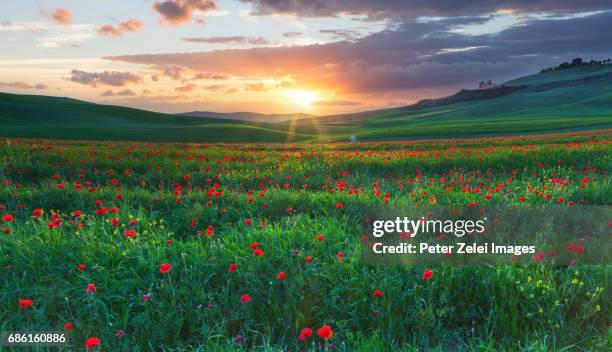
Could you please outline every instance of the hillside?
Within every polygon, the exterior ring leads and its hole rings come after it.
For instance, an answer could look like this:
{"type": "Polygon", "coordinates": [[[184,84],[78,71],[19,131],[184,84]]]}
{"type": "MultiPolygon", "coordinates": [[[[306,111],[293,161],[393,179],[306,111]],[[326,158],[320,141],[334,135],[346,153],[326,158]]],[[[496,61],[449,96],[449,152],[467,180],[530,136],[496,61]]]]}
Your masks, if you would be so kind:
{"type": "Polygon", "coordinates": [[[272,123],[283,122],[296,119],[314,118],[316,116],[304,113],[288,114],[266,114],[250,112],[237,112],[225,113],[205,111],[194,111],[192,112],[180,113],[181,116],[199,117],[203,117],[221,119],[244,121],[266,123],[272,123]]]}
{"type": "Polygon", "coordinates": [[[214,118],[179,116],[117,106],[95,104],[72,99],[32,95],[20,95],[0,93],[0,122],[3,126],[0,133],[4,137],[16,137],[97,140],[122,140],[180,142],[184,141],[193,142],[209,141],[213,142],[270,141],[275,142],[298,141],[313,138],[309,136],[303,136],[272,128],[267,124],[259,124],[214,118]]]}
{"type": "Polygon", "coordinates": [[[516,79],[491,89],[477,90],[463,90],[448,97],[424,100],[412,105],[397,108],[320,118],[319,123],[324,126],[351,126],[359,131],[354,135],[359,139],[399,139],[434,138],[531,133],[594,128],[612,128],[612,65],[594,65],[551,72],[541,73],[516,79]]]}
{"type": "Polygon", "coordinates": [[[539,73],[515,79],[494,88],[477,90],[464,90],[447,97],[424,100],[410,106],[350,114],[318,117],[299,115],[280,122],[261,122],[264,116],[282,116],[247,113],[240,113],[242,118],[258,121],[240,121],[235,115],[233,119],[224,119],[225,114],[200,112],[178,116],[116,106],[95,104],[66,98],[0,93],[0,136],[11,137],[178,142],[280,142],[370,140],[391,140],[437,138],[451,138],[541,133],[587,129],[612,128],[612,65],[590,65],[539,73]]]}

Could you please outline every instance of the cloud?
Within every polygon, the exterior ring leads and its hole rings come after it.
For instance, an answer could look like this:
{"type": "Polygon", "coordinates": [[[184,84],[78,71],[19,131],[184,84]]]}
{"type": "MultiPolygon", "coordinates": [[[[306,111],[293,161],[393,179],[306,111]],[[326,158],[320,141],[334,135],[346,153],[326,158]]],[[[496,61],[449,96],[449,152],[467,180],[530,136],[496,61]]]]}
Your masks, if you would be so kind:
{"type": "Polygon", "coordinates": [[[226,90],[223,92],[226,94],[233,94],[238,92],[238,89],[236,88],[230,88],[226,90]]]}
{"type": "Polygon", "coordinates": [[[288,38],[292,38],[304,35],[304,33],[302,32],[284,32],[283,34],[282,32],[282,37],[288,38]]]}
{"type": "Polygon", "coordinates": [[[610,1],[586,0],[579,1],[571,0],[501,0],[497,1],[483,0],[457,1],[441,0],[240,0],[253,5],[253,15],[277,15],[281,14],[305,17],[333,17],[346,14],[367,16],[372,19],[380,19],[389,18],[402,19],[407,17],[426,16],[458,16],[494,13],[500,11],[517,13],[532,12],[547,12],[568,13],[609,9],[610,1]]]}
{"type": "Polygon", "coordinates": [[[179,66],[173,65],[174,66],[165,67],[162,72],[162,75],[171,78],[175,80],[181,80],[183,79],[183,75],[187,73],[189,71],[187,68],[179,66]]]}
{"type": "Polygon", "coordinates": [[[115,94],[112,90],[108,89],[110,90],[107,90],[100,95],[103,97],[108,97],[115,96],[115,94]]]}
{"type": "Polygon", "coordinates": [[[102,85],[120,87],[129,84],[138,84],[143,82],[142,76],[128,72],[107,71],[99,72],[88,72],[77,70],[71,70],[70,77],[66,78],[70,81],[94,87],[102,85]]]}
{"type": "Polygon", "coordinates": [[[244,86],[245,90],[250,91],[259,92],[264,91],[266,90],[266,86],[262,83],[249,83],[244,86]]]}
{"type": "Polygon", "coordinates": [[[49,88],[47,85],[40,83],[32,85],[20,81],[16,81],[14,82],[0,82],[0,87],[4,87],[8,88],[19,89],[27,90],[32,89],[41,90],[45,90],[49,88]]]}
{"type": "Polygon", "coordinates": [[[174,90],[177,92],[183,93],[190,92],[196,89],[196,85],[190,83],[183,86],[176,87],[174,90]]]}
{"type": "Polygon", "coordinates": [[[104,25],[98,29],[98,34],[103,35],[110,35],[118,37],[122,36],[126,32],[134,32],[139,30],[143,28],[143,23],[135,19],[131,19],[120,23],[115,27],[111,25],[104,25]]]}
{"type": "Polygon", "coordinates": [[[216,74],[208,72],[196,72],[191,78],[191,80],[224,80],[229,78],[228,76],[224,75],[216,74]]]}
{"type": "MultiPolygon", "coordinates": [[[[457,88],[474,86],[479,80],[488,79],[499,81],[565,60],[570,56],[607,57],[612,53],[608,38],[612,21],[612,11],[559,18],[528,16],[518,25],[493,33],[473,35],[456,31],[463,26],[489,23],[495,16],[465,16],[424,20],[413,18],[406,18],[388,29],[353,40],[311,45],[218,50],[202,52],[131,55],[105,58],[109,60],[151,66],[176,65],[197,71],[206,70],[222,75],[252,79],[281,79],[289,76],[296,87],[315,89],[320,88],[335,90],[342,93],[369,94],[376,97],[382,94],[422,90],[420,94],[452,91],[457,88]]],[[[257,85],[246,85],[245,90],[257,90],[257,85]]]]}
{"type": "Polygon", "coordinates": [[[58,26],[51,27],[42,37],[37,39],[39,47],[52,48],[56,48],[66,46],[73,46],[79,43],[95,37],[95,26],[91,24],[74,24],[76,25],[58,26]]]}
{"type": "Polygon", "coordinates": [[[222,85],[208,85],[204,87],[204,90],[214,92],[216,92],[223,89],[226,86],[222,85]]]}
{"type": "Polygon", "coordinates": [[[42,12],[43,16],[48,17],[55,21],[57,23],[61,25],[69,25],[72,21],[72,16],[71,12],[67,9],[63,8],[56,8],[52,13],[48,13],[44,11],[42,12]]]}
{"type": "Polygon", "coordinates": [[[324,30],[319,30],[319,33],[330,35],[337,38],[344,40],[353,40],[359,37],[359,32],[351,30],[341,29],[322,29],[324,30]]]}
{"type": "Polygon", "coordinates": [[[136,96],[136,93],[134,92],[130,89],[124,89],[126,90],[122,90],[116,93],[117,96],[136,96]]]}
{"type": "Polygon", "coordinates": [[[265,45],[269,44],[268,40],[262,37],[231,36],[218,36],[216,37],[195,37],[183,38],[183,41],[196,43],[219,44],[238,44],[261,45],[265,45]]]}
{"type": "Polygon", "coordinates": [[[166,0],[162,1],[155,1],[152,8],[161,15],[163,22],[173,25],[179,25],[187,23],[193,20],[193,13],[197,11],[204,12],[216,11],[217,7],[215,1],[211,0],[166,0]]]}
{"type": "Polygon", "coordinates": [[[2,21],[0,24],[0,31],[11,31],[15,32],[32,31],[38,31],[48,29],[49,27],[47,24],[38,22],[20,22],[2,21]]]}

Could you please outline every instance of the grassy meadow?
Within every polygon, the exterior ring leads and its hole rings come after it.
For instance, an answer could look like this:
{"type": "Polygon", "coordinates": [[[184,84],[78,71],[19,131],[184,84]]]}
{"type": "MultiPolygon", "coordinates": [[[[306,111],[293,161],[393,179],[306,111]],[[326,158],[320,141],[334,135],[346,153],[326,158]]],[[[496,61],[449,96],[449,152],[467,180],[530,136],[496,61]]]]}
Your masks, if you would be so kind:
{"type": "MultiPolygon", "coordinates": [[[[16,139],[0,140],[0,331],[68,331],[74,350],[84,350],[89,338],[99,338],[99,346],[89,349],[104,351],[240,351],[244,350],[303,351],[473,350],[478,351],[603,351],[612,348],[610,324],[610,265],[580,265],[556,266],[534,260],[533,265],[411,266],[367,266],[360,263],[362,209],[368,206],[415,207],[434,204],[451,208],[503,206],[509,207],[610,205],[611,129],[547,135],[411,142],[288,144],[177,144],[122,142],[77,142],[16,139]]],[[[577,239],[586,252],[590,244],[577,239]]]]}

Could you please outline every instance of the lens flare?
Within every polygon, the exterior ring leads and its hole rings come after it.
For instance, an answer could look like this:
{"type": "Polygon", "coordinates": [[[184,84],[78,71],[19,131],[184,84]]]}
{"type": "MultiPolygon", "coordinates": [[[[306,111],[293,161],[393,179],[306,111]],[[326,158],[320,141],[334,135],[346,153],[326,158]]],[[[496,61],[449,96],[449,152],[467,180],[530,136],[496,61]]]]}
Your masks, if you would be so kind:
{"type": "Polygon", "coordinates": [[[310,107],[317,98],[317,94],[313,92],[299,89],[293,90],[288,90],[284,92],[285,96],[289,98],[297,105],[306,107],[310,107]]]}

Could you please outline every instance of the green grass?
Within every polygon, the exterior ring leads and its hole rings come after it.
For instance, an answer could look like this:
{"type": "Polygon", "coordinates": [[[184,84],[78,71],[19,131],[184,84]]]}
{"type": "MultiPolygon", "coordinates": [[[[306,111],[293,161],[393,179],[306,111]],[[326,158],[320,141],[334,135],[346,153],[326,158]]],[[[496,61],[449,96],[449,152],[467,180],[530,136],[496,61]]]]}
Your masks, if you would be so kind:
{"type": "MultiPolygon", "coordinates": [[[[278,123],[259,123],[170,115],[122,107],[87,103],[70,99],[0,93],[0,135],[5,137],[46,138],[85,140],[153,141],[162,142],[299,142],[365,140],[391,140],[533,134],[612,127],[612,79],[586,82],[577,85],[553,88],[548,90],[519,92],[492,99],[458,103],[421,110],[389,109],[362,113],[278,123]]],[[[524,77],[505,83],[509,85],[532,85],[577,79],[611,73],[610,64],[602,67],[582,67],[524,77]]]]}
{"type": "Polygon", "coordinates": [[[236,351],[248,349],[267,351],[325,351],[325,344],[315,334],[323,324],[333,327],[333,351],[433,350],[526,351],[573,350],[599,351],[610,349],[610,265],[503,265],[433,266],[434,276],[430,281],[420,279],[425,264],[405,267],[361,264],[360,222],[364,209],[372,205],[403,209],[418,206],[435,196],[438,205],[459,208],[474,200],[481,207],[610,205],[610,130],[544,136],[408,143],[224,145],[0,141],[0,215],[13,214],[15,221],[0,221],[0,230],[11,229],[10,234],[0,234],[0,331],[25,330],[61,330],[66,322],[74,323],[70,335],[77,350],[89,336],[100,337],[104,351],[236,351]],[[315,336],[305,342],[296,338],[304,327],[314,328],[315,336]],[[19,308],[17,302],[25,297],[34,300],[33,308],[19,308]],[[62,219],[61,227],[48,228],[54,212],[62,219]],[[264,257],[255,256],[249,246],[259,241],[264,257]],[[166,275],[159,272],[160,263],[172,263],[172,271],[166,275]],[[117,213],[100,215],[96,209],[117,207],[117,213]],[[134,240],[123,236],[127,228],[137,231],[134,240]],[[46,210],[42,217],[32,217],[34,207],[46,210]],[[240,303],[240,296],[248,292],[253,302],[240,303]],[[91,295],[84,291],[90,282],[98,289],[91,295]],[[210,224],[215,232],[209,239],[204,234],[210,224]],[[283,282],[275,278],[283,270],[287,276],[283,282]],[[383,297],[372,297],[375,289],[383,290],[383,297]],[[238,264],[237,271],[228,272],[230,263],[238,264]],[[83,218],[74,217],[74,210],[83,211],[83,218]],[[151,294],[149,302],[142,302],[143,294],[151,294]],[[125,337],[115,337],[118,330],[126,332],[125,337]],[[210,194],[212,186],[223,194],[210,194]],[[503,191],[491,191],[502,183],[503,191]],[[76,270],[81,262],[87,269],[76,270]],[[558,178],[568,184],[552,182],[558,178]]]}

